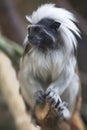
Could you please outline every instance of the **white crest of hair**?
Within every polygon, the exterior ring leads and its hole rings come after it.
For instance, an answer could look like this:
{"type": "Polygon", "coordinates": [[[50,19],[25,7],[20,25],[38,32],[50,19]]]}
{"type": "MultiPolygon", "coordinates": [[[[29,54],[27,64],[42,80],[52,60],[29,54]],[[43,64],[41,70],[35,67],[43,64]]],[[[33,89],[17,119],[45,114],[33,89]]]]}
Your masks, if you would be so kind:
{"type": "Polygon", "coordinates": [[[30,23],[35,24],[37,23],[44,18],[50,18],[56,21],[56,22],[60,22],[61,24],[60,29],[59,27],[61,35],[64,41],[68,48],[70,47],[72,49],[74,43],[75,48],[76,46],[77,48],[77,41],[75,35],[79,36],[80,38],[80,32],[78,28],[76,27],[75,22],[77,22],[77,21],[73,14],[65,9],[61,8],[59,8],[55,7],[55,4],[45,4],[41,6],[37,9],[37,10],[33,12],[31,16],[27,16],[27,19],[30,23]]]}

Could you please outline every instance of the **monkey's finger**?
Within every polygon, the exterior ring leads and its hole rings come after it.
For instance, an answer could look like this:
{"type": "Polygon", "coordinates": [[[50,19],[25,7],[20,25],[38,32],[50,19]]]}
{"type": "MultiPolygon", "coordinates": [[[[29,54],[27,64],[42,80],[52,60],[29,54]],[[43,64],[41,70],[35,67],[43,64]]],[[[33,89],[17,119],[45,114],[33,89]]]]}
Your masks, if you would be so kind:
{"type": "Polygon", "coordinates": [[[36,92],[35,95],[36,103],[39,104],[43,104],[45,101],[45,97],[44,99],[45,94],[43,90],[40,90],[36,92]]]}
{"type": "Polygon", "coordinates": [[[48,96],[50,95],[48,94],[50,94],[52,90],[49,88],[48,90],[47,88],[45,95],[48,96]]]}

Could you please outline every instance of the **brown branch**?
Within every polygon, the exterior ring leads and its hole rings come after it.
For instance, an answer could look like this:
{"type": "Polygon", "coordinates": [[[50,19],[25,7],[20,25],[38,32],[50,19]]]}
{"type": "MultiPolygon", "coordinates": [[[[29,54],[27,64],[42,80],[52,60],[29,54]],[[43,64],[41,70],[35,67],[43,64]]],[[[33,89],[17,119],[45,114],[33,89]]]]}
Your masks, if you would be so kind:
{"type": "Polygon", "coordinates": [[[11,62],[7,56],[1,52],[0,53],[0,88],[3,95],[6,101],[13,116],[17,127],[18,129],[19,130],[38,130],[38,128],[34,128],[36,127],[31,123],[31,119],[29,115],[29,114],[26,113],[26,111],[24,103],[22,98],[20,94],[19,93],[19,83],[16,77],[16,75],[15,71],[12,66],[11,63],[11,62]]]}

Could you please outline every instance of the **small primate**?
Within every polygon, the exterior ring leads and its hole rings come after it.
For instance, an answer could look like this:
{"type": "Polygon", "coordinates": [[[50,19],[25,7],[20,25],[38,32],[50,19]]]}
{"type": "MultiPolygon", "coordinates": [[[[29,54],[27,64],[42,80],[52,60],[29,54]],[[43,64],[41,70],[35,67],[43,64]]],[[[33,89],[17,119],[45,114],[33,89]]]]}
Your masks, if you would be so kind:
{"type": "Polygon", "coordinates": [[[65,9],[61,8],[59,8],[54,4],[45,4],[40,7],[30,16],[26,16],[27,19],[29,23],[28,28],[27,35],[25,39],[24,46],[24,53],[20,63],[20,68],[19,77],[21,89],[21,92],[26,103],[29,107],[31,112],[32,120],[38,125],[40,125],[42,130],[83,130],[82,125],[80,120],[79,113],[81,98],[81,93],[80,82],[79,78],[78,71],[76,56],[77,45],[77,41],[76,36],[80,37],[80,32],[75,23],[77,21],[73,14],[65,9]]]}

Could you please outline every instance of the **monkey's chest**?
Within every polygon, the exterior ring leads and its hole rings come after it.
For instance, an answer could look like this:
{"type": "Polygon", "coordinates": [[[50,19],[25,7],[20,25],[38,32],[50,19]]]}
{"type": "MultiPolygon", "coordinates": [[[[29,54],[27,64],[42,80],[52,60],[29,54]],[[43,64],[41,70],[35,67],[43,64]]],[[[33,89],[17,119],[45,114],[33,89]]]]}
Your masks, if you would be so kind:
{"type": "Polygon", "coordinates": [[[35,51],[30,55],[29,54],[28,61],[29,61],[28,64],[29,70],[32,74],[36,80],[38,80],[43,83],[45,83],[45,86],[49,84],[57,79],[58,79],[58,77],[60,73],[63,63],[61,62],[63,62],[62,58],[63,60],[61,53],[60,53],[56,51],[53,52],[53,51],[47,53],[46,55],[42,53],[35,51]],[[60,57],[61,54],[61,59],[60,57]]]}
{"type": "Polygon", "coordinates": [[[48,63],[46,62],[41,61],[43,62],[37,64],[34,66],[32,66],[32,72],[34,76],[39,82],[45,86],[47,86],[52,82],[58,78],[59,71],[58,66],[59,65],[51,62],[50,60],[48,63]]]}

